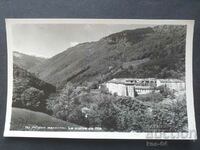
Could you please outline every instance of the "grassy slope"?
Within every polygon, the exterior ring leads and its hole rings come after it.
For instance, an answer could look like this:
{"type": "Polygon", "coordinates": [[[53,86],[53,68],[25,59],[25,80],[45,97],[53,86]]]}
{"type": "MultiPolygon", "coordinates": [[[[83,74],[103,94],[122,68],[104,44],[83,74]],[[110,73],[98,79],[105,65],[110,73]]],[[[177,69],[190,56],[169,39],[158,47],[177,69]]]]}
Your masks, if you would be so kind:
{"type": "MultiPolygon", "coordinates": [[[[46,127],[59,127],[60,129],[57,128],[56,131],[59,131],[68,130],[68,127],[80,127],[80,126],[64,121],[53,117],[43,113],[39,112],[37,112],[25,109],[17,108],[12,108],[12,113],[11,126],[11,130],[23,130],[21,131],[27,130],[29,130],[24,127],[28,126],[32,127],[36,126],[40,127],[44,127],[45,128],[39,129],[33,129],[33,128],[30,130],[47,130],[52,131],[52,129],[47,129],[46,127]]],[[[54,129],[53,131],[55,131],[54,129]]]]}

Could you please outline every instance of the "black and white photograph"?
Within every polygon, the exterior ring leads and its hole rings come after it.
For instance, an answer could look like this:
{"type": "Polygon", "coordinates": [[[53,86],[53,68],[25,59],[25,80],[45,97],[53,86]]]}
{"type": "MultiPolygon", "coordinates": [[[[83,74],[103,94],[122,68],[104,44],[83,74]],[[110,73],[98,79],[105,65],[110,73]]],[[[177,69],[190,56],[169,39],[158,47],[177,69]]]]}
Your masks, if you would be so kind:
{"type": "Polygon", "coordinates": [[[192,49],[194,20],[154,20],[114,19],[6,19],[6,25],[8,60],[8,85],[7,108],[4,136],[13,137],[37,137],[60,138],[83,138],[106,139],[186,139],[192,140],[196,139],[196,131],[193,98],[192,69],[192,49]]]}

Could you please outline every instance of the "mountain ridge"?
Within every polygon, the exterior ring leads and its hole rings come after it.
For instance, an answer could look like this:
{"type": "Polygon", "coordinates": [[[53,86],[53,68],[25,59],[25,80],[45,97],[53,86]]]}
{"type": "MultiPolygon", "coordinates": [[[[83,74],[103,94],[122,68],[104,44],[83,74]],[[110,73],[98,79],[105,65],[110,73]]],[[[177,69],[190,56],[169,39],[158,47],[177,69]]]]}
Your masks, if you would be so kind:
{"type": "Polygon", "coordinates": [[[79,44],[64,51],[52,57],[43,63],[32,68],[30,71],[38,74],[41,79],[58,87],[63,85],[70,81],[77,84],[82,84],[85,82],[102,82],[110,79],[114,77],[142,77],[171,78],[184,78],[184,74],[185,68],[184,64],[185,56],[185,47],[186,27],[182,26],[164,25],[165,26],[160,26],[144,28],[132,30],[127,30],[112,34],[101,39],[99,41],[79,44]],[[125,63],[129,65],[124,68],[125,63]],[[165,64],[161,63],[165,59],[165,64]],[[143,59],[149,60],[143,62],[143,59]]]}

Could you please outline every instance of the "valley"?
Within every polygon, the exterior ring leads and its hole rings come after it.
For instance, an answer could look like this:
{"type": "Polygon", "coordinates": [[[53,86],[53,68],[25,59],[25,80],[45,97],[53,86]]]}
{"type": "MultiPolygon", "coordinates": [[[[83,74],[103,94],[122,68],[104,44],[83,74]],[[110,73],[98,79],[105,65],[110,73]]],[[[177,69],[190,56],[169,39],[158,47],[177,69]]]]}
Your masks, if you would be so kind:
{"type": "MultiPolygon", "coordinates": [[[[185,50],[186,26],[164,25],[159,26],[143,28],[132,30],[126,30],[109,35],[98,40],[79,44],[68,49],[50,58],[42,58],[31,56],[16,52],[14,52],[13,77],[14,77],[13,102],[13,117],[14,124],[19,124],[12,129],[21,130],[25,128],[20,126],[20,122],[16,123],[21,115],[26,118],[28,117],[21,114],[26,111],[30,116],[43,117],[35,122],[28,124],[31,126],[37,124],[47,126],[44,123],[47,118],[48,125],[52,121],[53,126],[57,126],[57,122],[61,122],[61,126],[73,125],[87,128],[94,127],[100,128],[104,131],[135,132],[150,132],[159,131],[168,132],[187,131],[187,119],[185,89],[180,90],[172,89],[165,85],[158,86],[159,90],[148,90],[151,92],[141,94],[135,93],[132,97],[127,94],[121,94],[114,92],[109,92],[113,90],[101,85],[113,80],[121,78],[126,79],[145,79],[152,78],[156,81],[178,81],[183,85],[185,81],[185,50]]],[[[119,86],[115,86],[117,91],[119,86]]]]}

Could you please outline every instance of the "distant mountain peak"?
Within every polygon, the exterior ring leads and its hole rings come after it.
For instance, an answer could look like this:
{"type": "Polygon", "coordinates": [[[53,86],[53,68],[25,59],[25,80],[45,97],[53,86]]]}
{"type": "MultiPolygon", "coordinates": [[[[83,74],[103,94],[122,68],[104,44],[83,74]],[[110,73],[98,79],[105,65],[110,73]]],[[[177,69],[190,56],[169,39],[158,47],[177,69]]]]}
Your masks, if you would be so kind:
{"type": "Polygon", "coordinates": [[[15,51],[13,54],[15,58],[16,57],[21,58],[22,56],[22,54],[18,52],[15,51]]]}
{"type": "Polygon", "coordinates": [[[14,63],[21,67],[22,68],[29,70],[30,69],[35,66],[40,64],[46,60],[45,58],[38,57],[30,55],[24,54],[20,52],[16,51],[13,51],[13,59],[14,63]]]}

